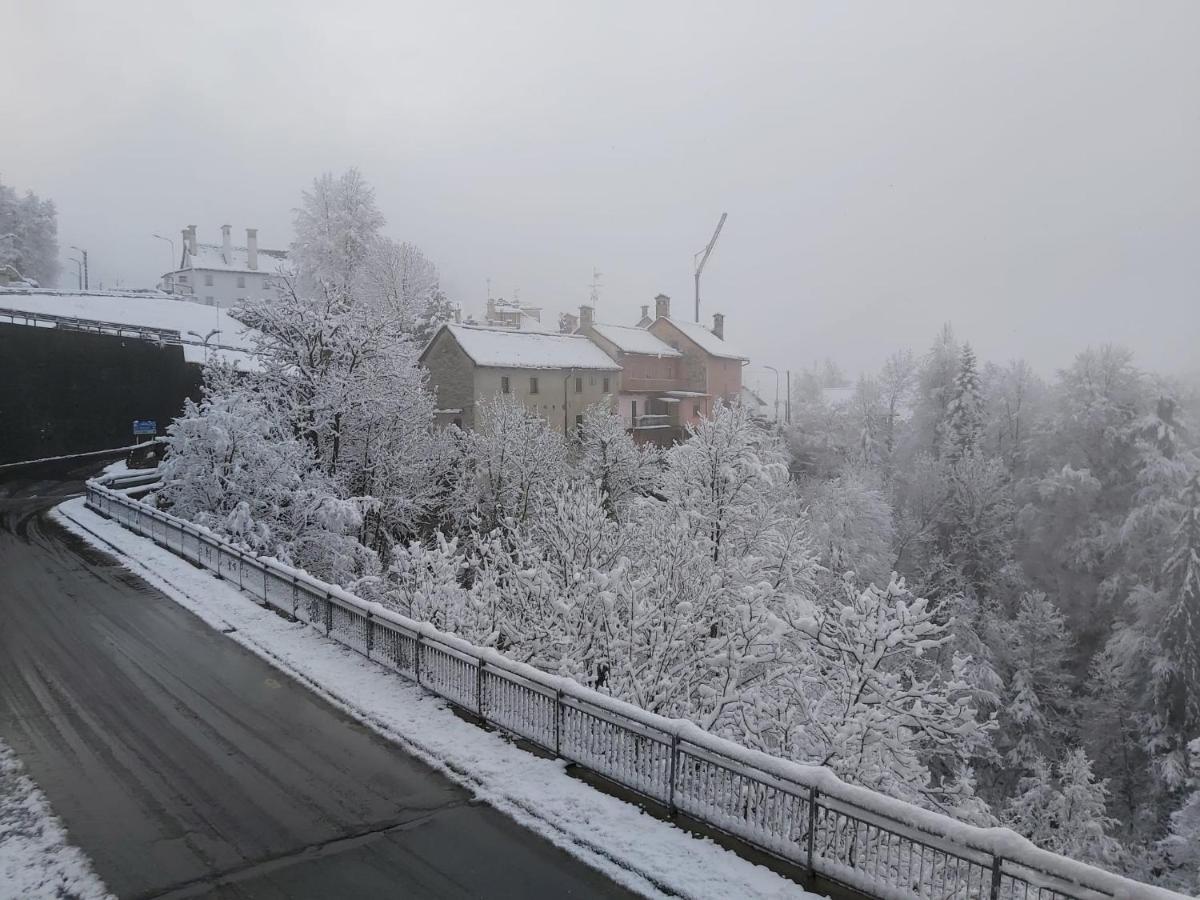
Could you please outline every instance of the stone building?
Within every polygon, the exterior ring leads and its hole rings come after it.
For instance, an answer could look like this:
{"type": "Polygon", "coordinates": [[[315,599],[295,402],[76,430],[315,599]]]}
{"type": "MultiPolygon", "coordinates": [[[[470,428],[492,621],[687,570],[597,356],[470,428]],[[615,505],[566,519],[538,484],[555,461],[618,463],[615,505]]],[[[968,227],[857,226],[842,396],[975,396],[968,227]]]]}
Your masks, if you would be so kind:
{"type": "Polygon", "coordinates": [[[581,335],[549,334],[453,324],[443,325],[424,348],[418,362],[426,368],[437,402],[439,423],[473,428],[479,401],[507,394],[518,399],[532,411],[544,417],[555,431],[566,433],[581,423],[585,409],[598,402],[614,406],[621,367],[596,344],[581,335]]]}

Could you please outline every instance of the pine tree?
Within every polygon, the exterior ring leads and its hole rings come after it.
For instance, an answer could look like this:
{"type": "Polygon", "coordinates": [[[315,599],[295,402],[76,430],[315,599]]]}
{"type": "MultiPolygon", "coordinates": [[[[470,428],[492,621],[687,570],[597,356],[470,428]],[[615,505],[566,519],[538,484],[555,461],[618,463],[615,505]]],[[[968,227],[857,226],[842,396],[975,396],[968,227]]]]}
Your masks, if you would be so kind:
{"type": "Polygon", "coordinates": [[[954,381],[953,391],[943,425],[943,455],[952,462],[974,453],[979,447],[983,432],[982,399],[979,376],[975,354],[969,344],[964,344],[961,352],[958,371],[954,381]]]}
{"type": "Polygon", "coordinates": [[[1005,809],[1005,820],[1008,825],[1044,849],[1087,862],[1112,865],[1120,858],[1122,846],[1107,833],[1117,824],[1105,812],[1108,795],[1107,782],[1096,780],[1086,753],[1080,748],[1067,753],[1052,773],[1044,758],[1037,758],[1031,763],[1030,774],[1019,782],[1017,791],[1005,809]]]}
{"type": "Polygon", "coordinates": [[[1200,737],[1190,743],[1190,792],[1179,809],[1171,815],[1169,835],[1162,841],[1162,847],[1170,864],[1174,867],[1170,880],[1175,888],[1194,895],[1200,894],[1200,737]]]}
{"type": "Polygon", "coordinates": [[[1170,594],[1158,637],[1170,664],[1156,691],[1160,706],[1165,712],[1167,720],[1184,734],[1190,735],[1200,731],[1200,471],[1190,481],[1180,497],[1183,513],[1176,531],[1175,549],[1167,563],[1165,574],[1170,594]]]}

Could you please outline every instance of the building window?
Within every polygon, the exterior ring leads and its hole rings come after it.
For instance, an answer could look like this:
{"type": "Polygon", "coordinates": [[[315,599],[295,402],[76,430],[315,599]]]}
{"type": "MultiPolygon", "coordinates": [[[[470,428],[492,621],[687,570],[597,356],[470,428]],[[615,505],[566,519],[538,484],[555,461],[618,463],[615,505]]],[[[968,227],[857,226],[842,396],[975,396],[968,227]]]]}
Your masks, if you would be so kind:
{"type": "Polygon", "coordinates": [[[184,284],[188,283],[188,276],[184,275],[180,275],[179,277],[179,281],[184,284]]]}
{"type": "Polygon", "coordinates": [[[700,402],[694,403],[694,408],[693,413],[695,417],[700,417],[702,414],[702,406],[700,402]]]}
{"type": "Polygon", "coordinates": [[[241,289],[245,288],[246,284],[245,283],[245,276],[240,274],[237,278],[237,287],[241,289]]]}
{"type": "Polygon", "coordinates": [[[501,392],[504,394],[510,394],[510,381],[508,376],[501,376],[501,392]]]}
{"type": "Polygon", "coordinates": [[[603,378],[602,388],[604,393],[609,393],[610,389],[610,379],[608,376],[603,378]]]}
{"type": "Polygon", "coordinates": [[[632,423],[636,426],[637,422],[637,401],[631,401],[631,419],[632,423]]]}
{"type": "Polygon", "coordinates": [[[213,305],[213,301],[214,299],[212,295],[206,295],[205,300],[206,304],[213,305]]]}
{"type": "Polygon", "coordinates": [[[205,286],[213,286],[213,275],[210,273],[205,273],[204,278],[204,282],[205,286]]]}
{"type": "Polygon", "coordinates": [[[583,428],[583,422],[584,418],[582,414],[577,414],[575,418],[575,427],[578,432],[582,432],[583,428]]]}
{"type": "Polygon", "coordinates": [[[582,377],[575,377],[575,393],[582,393],[583,389],[583,381],[582,377]]]}
{"type": "Polygon", "coordinates": [[[456,417],[453,421],[454,426],[461,429],[464,421],[460,418],[456,417]]]}
{"type": "Polygon", "coordinates": [[[536,377],[530,377],[530,394],[535,394],[539,393],[538,378],[536,377]]]}

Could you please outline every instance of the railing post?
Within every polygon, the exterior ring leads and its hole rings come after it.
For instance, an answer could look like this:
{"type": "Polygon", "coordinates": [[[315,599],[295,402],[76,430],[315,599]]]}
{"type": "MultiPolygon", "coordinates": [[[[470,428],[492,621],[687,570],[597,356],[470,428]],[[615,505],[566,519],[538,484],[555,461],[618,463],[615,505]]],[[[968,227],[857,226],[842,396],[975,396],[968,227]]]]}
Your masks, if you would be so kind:
{"type": "Polygon", "coordinates": [[[674,816],[677,812],[675,801],[675,796],[676,790],[675,786],[678,767],[677,762],[679,751],[677,733],[672,732],[671,737],[669,768],[668,803],[668,808],[670,816],[674,816]]]}
{"type": "Polygon", "coordinates": [[[298,608],[298,594],[297,575],[292,575],[292,614],[293,618],[298,618],[297,614],[298,608]]]}
{"type": "Polygon", "coordinates": [[[992,875],[990,893],[990,900],[998,900],[1000,893],[1003,858],[999,856],[994,856],[992,864],[992,875]]]}
{"type": "Polygon", "coordinates": [[[421,671],[422,649],[423,646],[421,634],[416,635],[415,661],[414,665],[417,684],[421,684],[421,671]]]}
{"type": "Polygon", "coordinates": [[[562,716],[562,693],[561,689],[556,689],[555,702],[555,726],[554,730],[555,746],[555,753],[556,757],[561,756],[561,738],[562,716]]]}
{"type": "Polygon", "coordinates": [[[486,721],[483,694],[483,672],[485,664],[484,659],[476,659],[476,670],[477,710],[481,718],[486,721]]]}
{"type": "Polygon", "coordinates": [[[815,877],[817,873],[815,862],[815,836],[817,820],[817,808],[819,800],[819,792],[816,786],[810,788],[809,800],[807,839],[807,860],[810,876],[815,877]]]}
{"type": "Polygon", "coordinates": [[[326,635],[329,636],[332,630],[332,606],[333,606],[330,593],[326,592],[325,598],[326,600],[326,606],[324,612],[324,624],[326,631],[326,635]]]}
{"type": "Polygon", "coordinates": [[[263,583],[263,598],[264,606],[269,606],[267,587],[267,571],[266,566],[260,563],[262,565],[263,583]]]}
{"type": "Polygon", "coordinates": [[[366,654],[369,659],[373,650],[374,640],[374,621],[369,610],[365,613],[366,621],[366,654]]]}

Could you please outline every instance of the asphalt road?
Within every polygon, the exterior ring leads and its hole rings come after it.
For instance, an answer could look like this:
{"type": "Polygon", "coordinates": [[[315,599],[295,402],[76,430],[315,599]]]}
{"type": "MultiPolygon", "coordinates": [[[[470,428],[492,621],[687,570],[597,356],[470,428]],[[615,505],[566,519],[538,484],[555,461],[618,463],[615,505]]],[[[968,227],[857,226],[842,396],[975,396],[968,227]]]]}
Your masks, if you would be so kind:
{"type": "Polygon", "coordinates": [[[627,896],[627,891],[486,805],[473,802],[467,792],[357,723],[53,523],[44,514],[53,504],[82,491],[82,478],[99,467],[95,461],[0,478],[0,735],[16,752],[105,882],[119,897],[202,896],[249,898],[627,896]]]}

